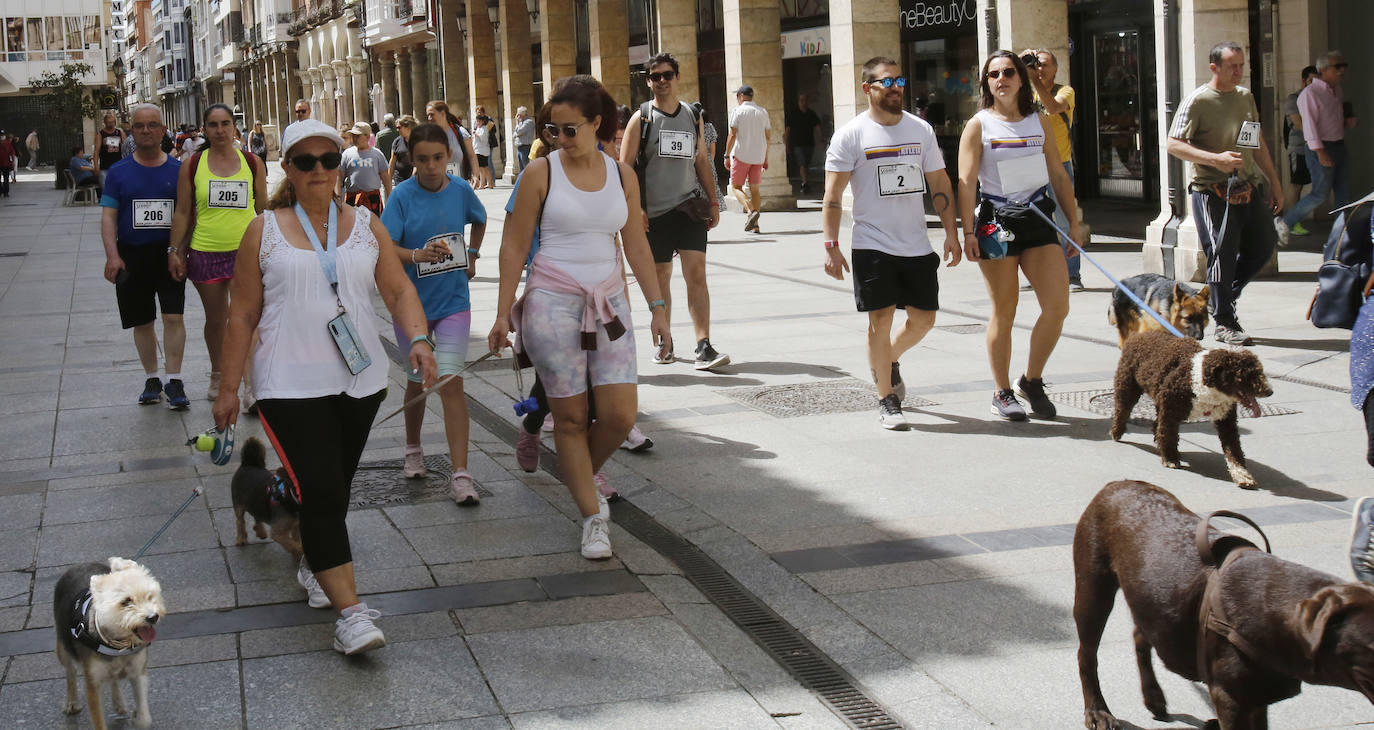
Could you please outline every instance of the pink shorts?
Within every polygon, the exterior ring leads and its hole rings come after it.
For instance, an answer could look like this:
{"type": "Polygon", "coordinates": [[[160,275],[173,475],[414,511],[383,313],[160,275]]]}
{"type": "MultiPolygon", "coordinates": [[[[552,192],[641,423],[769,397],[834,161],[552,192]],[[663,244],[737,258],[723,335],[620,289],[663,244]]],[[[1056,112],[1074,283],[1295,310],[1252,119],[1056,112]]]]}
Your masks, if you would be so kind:
{"type": "Polygon", "coordinates": [[[237,251],[215,252],[210,252],[191,250],[187,262],[187,277],[191,282],[199,284],[215,283],[232,280],[234,274],[237,251]]]}
{"type": "Polygon", "coordinates": [[[734,187],[740,187],[744,185],[746,178],[751,186],[756,186],[760,184],[763,171],[763,165],[746,163],[732,157],[731,161],[730,184],[734,187]]]}

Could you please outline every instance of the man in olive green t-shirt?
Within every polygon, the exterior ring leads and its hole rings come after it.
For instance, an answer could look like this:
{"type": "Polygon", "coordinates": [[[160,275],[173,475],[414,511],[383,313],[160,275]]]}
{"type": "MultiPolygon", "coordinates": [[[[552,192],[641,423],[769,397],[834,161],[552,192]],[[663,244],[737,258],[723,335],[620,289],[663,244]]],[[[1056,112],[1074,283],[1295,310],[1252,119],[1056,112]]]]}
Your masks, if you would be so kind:
{"type": "Polygon", "coordinates": [[[1272,216],[1283,209],[1280,181],[1265,142],[1253,96],[1247,88],[1238,85],[1244,69],[1243,51],[1236,43],[1228,42],[1212,47],[1209,57],[1212,80],[1189,95],[1181,104],[1169,129],[1168,154],[1193,164],[1193,177],[1189,186],[1200,242],[1206,255],[1210,302],[1216,324],[1215,338],[1224,344],[1251,345],[1251,341],[1238,322],[1234,305],[1244,287],[1266,265],[1277,245],[1277,230],[1272,216]]]}

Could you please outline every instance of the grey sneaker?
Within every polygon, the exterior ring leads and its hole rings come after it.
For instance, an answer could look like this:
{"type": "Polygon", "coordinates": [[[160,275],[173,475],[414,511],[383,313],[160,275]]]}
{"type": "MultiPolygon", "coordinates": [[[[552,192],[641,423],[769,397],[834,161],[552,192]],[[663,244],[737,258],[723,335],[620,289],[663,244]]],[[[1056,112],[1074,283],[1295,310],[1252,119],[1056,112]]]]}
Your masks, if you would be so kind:
{"type": "Polygon", "coordinates": [[[1273,219],[1277,237],[1277,242],[1279,247],[1288,247],[1290,240],[1290,228],[1282,217],[1276,217],[1273,219]]]}
{"type": "Polygon", "coordinates": [[[893,393],[879,400],[878,412],[880,425],[884,428],[890,430],[903,431],[908,430],[909,426],[903,415],[900,402],[895,393],[893,393]]]}
{"type": "Polygon", "coordinates": [[[708,370],[730,364],[730,359],[728,355],[717,352],[712,346],[708,339],[702,339],[697,343],[695,365],[696,370],[708,370]]]}
{"type": "Polygon", "coordinates": [[[1036,416],[1048,419],[1054,418],[1057,414],[1057,410],[1054,404],[1047,396],[1045,392],[1045,384],[1042,378],[1030,379],[1023,375],[1018,380],[1016,386],[1017,394],[1024,398],[1030,403],[1032,411],[1036,416]]]}
{"type": "Polygon", "coordinates": [[[308,592],[308,605],[312,608],[327,608],[331,606],[331,601],[325,593],[303,558],[299,564],[297,576],[298,583],[308,592]]]}
{"type": "Polygon", "coordinates": [[[1350,547],[1350,565],[1357,580],[1367,583],[1374,583],[1374,497],[1362,497],[1353,508],[1350,547]]]}
{"type": "Polygon", "coordinates": [[[1218,325],[1215,330],[1214,335],[1214,339],[1219,342],[1224,344],[1238,346],[1248,346],[1252,345],[1252,340],[1243,330],[1238,327],[1233,328],[1222,325],[1218,325]]]}
{"type": "Polygon", "coordinates": [[[1010,421],[1024,421],[1028,420],[1026,412],[1011,389],[996,391],[991,406],[991,413],[1010,421]]]}
{"type": "Polygon", "coordinates": [[[1072,293],[1079,293],[1085,291],[1085,287],[1081,280],[1076,280],[1070,279],[1069,290],[1072,293]]]}
{"type": "Polygon", "coordinates": [[[357,609],[347,616],[337,619],[333,646],[336,651],[349,655],[361,653],[385,646],[386,641],[384,634],[374,623],[381,615],[378,610],[366,608],[366,604],[358,604],[357,609]]]}

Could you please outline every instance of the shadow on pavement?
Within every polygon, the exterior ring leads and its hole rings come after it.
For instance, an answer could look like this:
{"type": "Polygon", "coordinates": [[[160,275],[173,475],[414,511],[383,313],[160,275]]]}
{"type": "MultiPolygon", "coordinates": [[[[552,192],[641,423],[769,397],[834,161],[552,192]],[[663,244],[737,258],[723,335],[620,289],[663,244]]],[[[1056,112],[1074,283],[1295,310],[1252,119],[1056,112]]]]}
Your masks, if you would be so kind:
{"type": "Polygon", "coordinates": [[[1332,352],[1345,352],[1349,350],[1350,342],[1348,337],[1344,339],[1317,339],[1313,340],[1274,338],[1251,335],[1255,345],[1260,345],[1307,350],[1318,350],[1332,352]]]}
{"type": "MultiPolygon", "coordinates": [[[[1348,497],[1309,486],[1256,460],[1253,455],[1246,453],[1246,465],[1258,484],[1258,490],[1271,492],[1276,495],[1317,502],[1344,502],[1348,497]]],[[[1186,442],[1180,442],[1180,453],[1186,470],[1215,479],[1237,489],[1229,476],[1224,455],[1218,452],[1208,451],[1185,450],[1186,442]]],[[[1120,442],[1148,452],[1157,456],[1158,452],[1150,436],[1148,442],[1126,441],[1120,442]]],[[[1211,429],[1208,424],[1188,424],[1211,429]]],[[[1153,481],[1163,481],[1163,473],[1153,481]]],[[[1167,468],[1160,465],[1161,472],[1168,472],[1167,468]]]]}

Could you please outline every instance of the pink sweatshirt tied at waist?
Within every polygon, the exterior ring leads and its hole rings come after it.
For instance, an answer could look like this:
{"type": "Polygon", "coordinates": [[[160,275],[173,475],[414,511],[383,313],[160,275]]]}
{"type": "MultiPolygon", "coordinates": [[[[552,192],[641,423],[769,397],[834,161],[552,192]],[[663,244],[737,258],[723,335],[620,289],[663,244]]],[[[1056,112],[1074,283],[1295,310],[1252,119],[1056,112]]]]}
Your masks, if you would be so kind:
{"type": "Polygon", "coordinates": [[[598,320],[602,322],[609,340],[616,340],[627,332],[611,304],[610,297],[624,290],[622,265],[618,263],[613,273],[606,279],[591,287],[586,287],[566,272],[550,262],[544,257],[536,254],[531,266],[523,294],[517,300],[512,309],[512,325],[516,330],[513,347],[522,368],[531,364],[523,350],[521,321],[524,303],[531,291],[538,289],[567,294],[578,294],[584,296],[584,304],[581,328],[581,349],[586,350],[597,350],[595,327],[598,320]]]}

